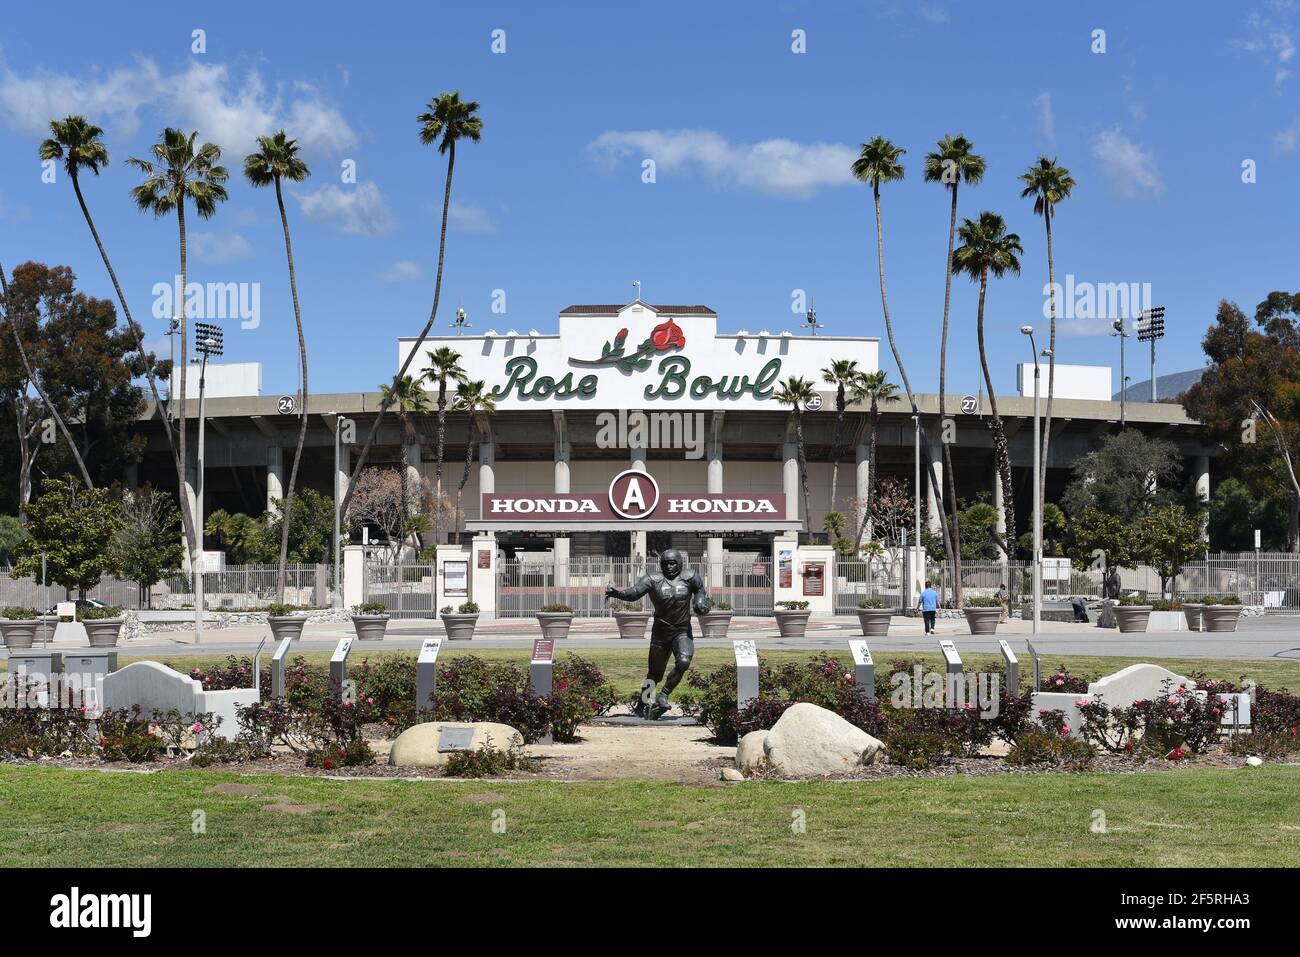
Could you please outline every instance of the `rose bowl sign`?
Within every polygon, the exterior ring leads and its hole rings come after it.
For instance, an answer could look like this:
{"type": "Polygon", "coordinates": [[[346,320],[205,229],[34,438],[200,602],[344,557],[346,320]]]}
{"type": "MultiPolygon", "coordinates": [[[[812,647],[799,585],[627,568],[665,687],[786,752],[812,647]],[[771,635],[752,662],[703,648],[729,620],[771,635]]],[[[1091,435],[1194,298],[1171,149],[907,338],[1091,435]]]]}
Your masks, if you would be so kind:
{"type": "Polygon", "coordinates": [[[567,493],[533,494],[485,493],[481,495],[481,523],[522,527],[546,526],[557,527],[591,523],[613,525],[624,523],[647,522],[668,525],[693,524],[717,525],[731,523],[754,525],[783,521],[785,517],[785,496],[781,494],[663,492],[653,476],[644,471],[629,469],[615,476],[605,493],[567,493]]]}

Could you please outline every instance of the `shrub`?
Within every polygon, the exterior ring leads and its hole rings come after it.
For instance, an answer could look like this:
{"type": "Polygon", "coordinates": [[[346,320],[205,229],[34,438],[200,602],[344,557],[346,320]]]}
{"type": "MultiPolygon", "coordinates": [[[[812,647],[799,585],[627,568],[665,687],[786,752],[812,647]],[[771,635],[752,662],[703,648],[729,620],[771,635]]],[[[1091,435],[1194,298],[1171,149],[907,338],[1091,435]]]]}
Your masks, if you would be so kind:
{"type": "Polygon", "coordinates": [[[723,600],[713,601],[711,611],[733,611],[733,606],[729,601],[723,600]]]}
{"type": "Polygon", "coordinates": [[[1182,609],[1182,602],[1175,599],[1161,599],[1152,599],[1150,602],[1154,611],[1177,611],[1182,609]]]}
{"type": "Polygon", "coordinates": [[[1128,595],[1130,596],[1123,596],[1118,599],[1118,605],[1128,607],[1147,606],[1149,603],[1146,596],[1128,595]]]}
{"type": "MultiPolygon", "coordinates": [[[[727,663],[710,672],[689,671],[686,676],[687,687],[698,694],[688,692],[681,697],[681,705],[684,713],[695,718],[710,730],[715,740],[723,744],[735,744],[738,738],[738,712],[736,704],[736,669],[734,663],[727,663]]],[[[775,697],[776,686],[770,666],[759,664],[759,699],[775,697]]]]}
{"type": "Polygon", "coordinates": [[[962,751],[961,743],[945,728],[935,726],[937,716],[947,717],[945,712],[934,709],[891,710],[890,728],[886,738],[886,756],[890,762],[913,770],[923,770],[949,763],[952,757],[960,755],[962,751]]]}
{"type": "Polygon", "coordinates": [[[266,613],[270,616],[286,616],[295,614],[300,610],[298,606],[292,604],[280,603],[272,603],[267,606],[266,613]]]}
{"type": "Polygon", "coordinates": [[[362,660],[358,666],[349,670],[349,676],[354,682],[359,696],[373,702],[371,709],[376,716],[393,726],[414,709],[417,683],[416,659],[403,655],[384,655],[372,662],[368,657],[362,660]]]}
{"type": "Polygon", "coordinates": [[[91,607],[80,609],[77,616],[83,621],[113,619],[120,617],[122,613],[121,609],[114,606],[107,606],[103,607],[91,607]]]}
{"type": "Polygon", "coordinates": [[[1032,727],[1032,717],[1034,713],[1032,699],[1033,689],[1026,689],[1023,693],[1016,689],[1001,689],[998,715],[989,722],[995,735],[1010,743],[1014,744],[1025,731],[1032,727]]]}
{"type": "Polygon", "coordinates": [[[134,705],[131,709],[105,710],[98,720],[100,735],[98,743],[101,758],[105,761],[124,761],[132,763],[150,762],[165,751],[164,742],[151,730],[149,721],[141,715],[140,705],[134,705]]]}
{"type": "Polygon", "coordinates": [[[472,601],[467,601],[458,606],[458,612],[461,614],[477,614],[480,612],[480,608],[478,604],[472,601]]]}
{"type": "Polygon", "coordinates": [[[360,739],[340,744],[336,747],[315,747],[308,750],[305,756],[305,763],[308,767],[321,768],[327,770],[337,767],[364,766],[374,763],[374,753],[366,741],[360,739]]]}
{"type": "Polygon", "coordinates": [[[468,750],[453,752],[444,768],[444,775],[452,777],[477,778],[499,776],[509,771],[518,770],[530,770],[533,766],[533,762],[524,756],[516,746],[503,750],[494,747],[489,736],[483,748],[476,750],[468,750]]]}
{"type": "MultiPolygon", "coordinates": [[[[20,758],[35,759],[45,756],[57,756],[65,753],[88,754],[95,748],[97,739],[91,737],[93,723],[86,718],[82,708],[0,707],[0,759],[20,758]]],[[[32,693],[45,689],[44,681],[31,675],[23,687],[17,687],[16,675],[5,675],[5,695],[12,695],[15,702],[36,701],[32,693]]]]}
{"type": "Polygon", "coordinates": [[[809,602],[805,600],[783,600],[775,603],[777,608],[785,610],[803,610],[809,608],[809,602]]]}
{"type": "Polygon", "coordinates": [[[448,604],[440,608],[440,614],[444,616],[454,614],[454,609],[452,605],[448,604]]]}
{"type": "Polygon", "coordinates": [[[1285,689],[1271,691],[1257,686],[1252,714],[1252,727],[1255,733],[1286,735],[1296,735],[1300,724],[1300,696],[1291,694],[1285,689]]]}
{"type": "Polygon", "coordinates": [[[863,598],[858,603],[858,607],[862,609],[883,609],[885,605],[883,600],[879,598],[863,598]]]}
{"type": "Polygon", "coordinates": [[[1086,694],[1091,681],[1088,677],[1072,675],[1064,665],[1060,665],[1056,672],[1043,678],[1042,681],[1043,687],[1036,690],[1074,694],[1086,694]]]}
{"type": "Polygon", "coordinates": [[[204,691],[210,691],[249,688],[254,686],[253,662],[248,656],[237,658],[233,655],[227,655],[224,665],[219,664],[206,669],[198,667],[192,668],[188,676],[201,682],[204,691]]]}
{"type": "Polygon", "coordinates": [[[542,606],[540,610],[543,613],[572,613],[572,606],[562,603],[553,603],[542,606]]]}
{"type": "Polygon", "coordinates": [[[1130,707],[1110,707],[1097,699],[1081,703],[1079,709],[1084,720],[1081,729],[1085,739],[1115,753],[1129,753],[1168,756],[1177,752],[1204,753],[1212,743],[1217,742],[1221,730],[1222,704],[1213,694],[1203,700],[1183,686],[1173,690],[1171,681],[1165,680],[1160,693],[1151,699],[1135,700],[1130,707]]]}
{"type": "Polygon", "coordinates": [[[1203,598],[1202,602],[1207,605],[1241,605],[1242,603],[1238,595],[1232,594],[1227,595],[1222,595],[1218,596],[1208,595],[1203,598]]]}
{"type": "Polygon", "coordinates": [[[985,608],[1001,607],[1004,603],[996,597],[988,596],[972,596],[970,597],[964,597],[964,607],[985,608]]]}
{"type": "Polygon", "coordinates": [[[1253,755],[1265,758],[1277,759],[1286,758],[1300,753],[1300,727],[1281,732],[1261,732],[1257,730],[1250,735],[1238,735],[1227,745],[1230,753],[1244,756],[1253,755]]]}
{"type": "Polygon", "coordinates": [[[642,601],[632,602],[628,602],[617,599],[611,599],[610,604],[611,611],[615,613],[639,613],[644,611],[642,601]]]}
{"type": "Polygon", "coordinates": [[[386,613],[388,609],[387,603],[380,601],[368,601],[357,605],[353,606],[351,610],[353,615],[381,615],[386,613]]]}
{"type": "Polygon", "coordinates": [[[2,618],[9,620],[31,620],[38,618],[38,613],[36,609],[26,607],[10,606],[3,609],[2,618]]]}
{"type": "Polygon", "coordinates": [[[1097,750],[1090,744],[1062,734],[1039,728],[1029,728],[1022,733],[1006,756],[1007,763],[1018,766],[1045,764],[1073,771],[1084,771],[1090,769],[1097,750]]]}

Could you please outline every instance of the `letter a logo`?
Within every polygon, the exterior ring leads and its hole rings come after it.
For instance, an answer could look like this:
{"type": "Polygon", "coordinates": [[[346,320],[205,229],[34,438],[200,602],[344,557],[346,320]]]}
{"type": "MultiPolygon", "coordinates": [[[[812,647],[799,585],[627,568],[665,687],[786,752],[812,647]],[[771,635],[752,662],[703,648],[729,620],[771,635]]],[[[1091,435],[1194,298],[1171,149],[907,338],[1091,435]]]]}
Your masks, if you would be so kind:
{"type": "Polygon", "coordinates": [[[659,488],[653,476],[640,470],[628,469],[616,476],[609,486],[608,495],[610,509],[621,518],[634,520],[646,518],[655,511],[659,501],[659,488]]]}

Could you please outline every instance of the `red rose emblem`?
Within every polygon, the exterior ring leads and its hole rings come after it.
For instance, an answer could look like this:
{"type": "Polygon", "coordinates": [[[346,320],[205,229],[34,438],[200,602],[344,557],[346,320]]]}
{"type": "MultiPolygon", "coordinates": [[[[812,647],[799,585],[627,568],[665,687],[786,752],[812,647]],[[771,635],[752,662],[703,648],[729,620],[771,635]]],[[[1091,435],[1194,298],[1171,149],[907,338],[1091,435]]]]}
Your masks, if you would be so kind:
{"type": "Polygon", "coordinates": [[[665,351],[669,349],[682,347],[686,344],[683,332],[673,319],[669,319],[657,326],[651,331],[649,340],[655,351],[665,351]]]}

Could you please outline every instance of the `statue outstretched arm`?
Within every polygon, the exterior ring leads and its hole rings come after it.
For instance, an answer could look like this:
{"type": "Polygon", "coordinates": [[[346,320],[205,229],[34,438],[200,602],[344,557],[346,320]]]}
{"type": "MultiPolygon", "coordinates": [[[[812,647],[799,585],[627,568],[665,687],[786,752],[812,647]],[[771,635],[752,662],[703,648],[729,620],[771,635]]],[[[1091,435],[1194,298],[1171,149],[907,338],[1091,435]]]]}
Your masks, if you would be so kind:
{"type": "Polygon", "coordinates": [[[632,602],[637,601],[649,593],[652,587],[651,579],[647,576],[643,576],[638,579],[627,589],[618,589],[612,584],[607,584],[605,590],[605,599],[613,597],[623,601],[632,602]]]}
{"type": "Polygon", "coordinates": [[[712,604],[711,600],[707,593],[703,580],[697,569],[688,582],[688,586],[694,595],[693,602],[693,609],[698,614],[706,614],[711,610],[712,604]]]}

